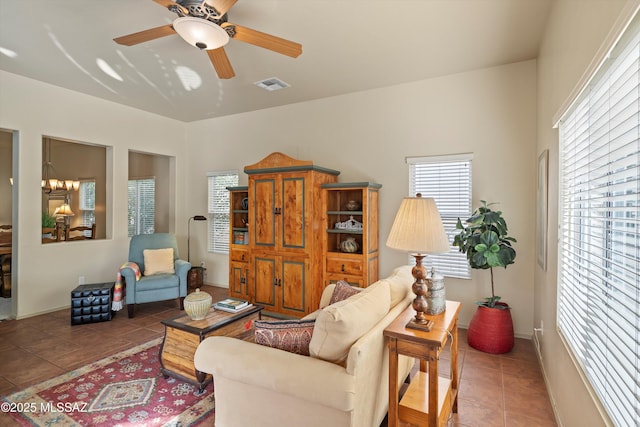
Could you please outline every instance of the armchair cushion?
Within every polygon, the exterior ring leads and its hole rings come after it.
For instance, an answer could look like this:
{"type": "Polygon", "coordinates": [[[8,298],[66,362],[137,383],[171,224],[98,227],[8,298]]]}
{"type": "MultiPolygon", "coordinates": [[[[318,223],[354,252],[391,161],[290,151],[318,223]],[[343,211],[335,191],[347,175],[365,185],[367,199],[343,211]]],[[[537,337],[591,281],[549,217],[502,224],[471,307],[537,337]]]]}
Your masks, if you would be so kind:
{"type": "Polygon", "coordinates": [[[157,274],[175,274],[173,248],[165,248],[163,249],[144,249],[143,252],[145,269],[144,274],[145,276],[149,276],[157,274]]]}
{"type": "Polygon", "coordinates": [[[257,320],[253,322],[255,329],[255,343],[302,355],[309,356],[309,345],[314,329],[315,320],[289,320],[269,321],[257,320]]]}
{"type": "Polygon", "coordinates": [[[330,305],[319,311],[310,345],[310,356],[336,363],[342,363],[346,358],[353,343],[368,331],[388,313],[390,306],[390,294],[389,281],[379,281],[360,292],[342,301],[330,305]]]}

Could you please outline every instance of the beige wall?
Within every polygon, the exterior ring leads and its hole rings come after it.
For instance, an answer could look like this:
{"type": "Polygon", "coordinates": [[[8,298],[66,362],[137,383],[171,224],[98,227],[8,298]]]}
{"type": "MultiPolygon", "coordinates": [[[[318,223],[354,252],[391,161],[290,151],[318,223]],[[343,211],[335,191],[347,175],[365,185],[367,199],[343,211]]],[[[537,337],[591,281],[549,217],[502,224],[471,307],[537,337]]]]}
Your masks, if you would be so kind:
{"type": "Polygon", "coordinates": [[[69,306],[69,292],[78,285],[79,277],[84,276],[87,284],[114,280],[118,267],[127,259],[129,239],[127,235],[127,200],[128,154],[130,150],[159,154],[176,159],[170,163],[170,183],[166,189],[170,198],[169,231],[177,234],[181,252],[186,252],[186,214],[184,210],[186,205],[185,178],[187,167],[184,147],[186,124],[25,78],[0,70],[0,128],[19,131],[19,197],[17,233],[18,254],[14,254],[14,264],[17,268],[16,292],[17,296],[16,314],[20,318],[69,306]],[[87,141],[107,147],[107,213],[106,222],[108,239],[48,245],[41,244],[40,216],[41,208],[41,143],[43,134],[75,141],[87,141]]]}
{"type": "Polygon", "coordinates": [[[575,426],[587,427],[605,425],[606,421],[591,397],[556,330],[557,290],[558,193],[558,129],[552,129],[553,116],[557,113],[591,62],[621,13],[629,10],[638,1],[610,0],[557,0],[553,6],[538,61],[538,141],[537,154],[548,148],[550,162],[548,258],[548,269],[544,271],[535,265],[534,323],[537,327],[544,323],[544,334],[540,337],[542,361],[547,384],[561,424],[568,427],[575,426]]]}
{"type": "MultiPolygon", "coordinates": [[[[191,123],[188,128],[190,174],[188,204],[193,212],[206,212],[207,171],[241,169],[276,150],[296,158],[312,160],[318,165],[341,171],[340,182],[372,180],[383,185],[380,195],[381,276],[387,275],[396,266],[407,263],[407,254],[388,249],[384,245],[401,198],[408,194],[408,168],[404,157],[473,152],[473,183],[474,207],[481,199],[500,202],[512,233],[518,240],[516,264],[496,272],[497,293],[512,305],[516,334],[531,337],[533,325],[533,292],[536,156],[536,61],[519,63],[282,107],[191,123]]],[[[446,279],[446,291],[449,298],[462,301],[461,324],[467,325],[476,308],[474,302],[490,294],[490,277],[488,271],[474,271],[472,280],[446,279]]],[[[227,256],[206,255],[206,237],[203,231],[199,241],[191,240],[192,262],[206,256],[208,282],[227,285],[227,256]]],[[[245,174],[241,174],[241,184],[247,182],[245,174]]]]}

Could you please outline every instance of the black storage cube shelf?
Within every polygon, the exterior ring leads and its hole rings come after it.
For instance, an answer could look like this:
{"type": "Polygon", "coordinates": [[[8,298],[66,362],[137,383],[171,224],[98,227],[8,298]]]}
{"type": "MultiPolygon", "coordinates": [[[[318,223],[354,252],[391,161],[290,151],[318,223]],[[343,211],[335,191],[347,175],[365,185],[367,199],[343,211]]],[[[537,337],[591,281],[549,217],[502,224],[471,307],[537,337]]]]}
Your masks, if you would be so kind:
{"type": "Polygon", "coordinates": [[[75,325],[100,322],[111,320],[112,314],[111,308],[112,302],[114,282],[107,282],[109,283],[91,284],[80,285],[71,292],[71,325],[75,325]]]}

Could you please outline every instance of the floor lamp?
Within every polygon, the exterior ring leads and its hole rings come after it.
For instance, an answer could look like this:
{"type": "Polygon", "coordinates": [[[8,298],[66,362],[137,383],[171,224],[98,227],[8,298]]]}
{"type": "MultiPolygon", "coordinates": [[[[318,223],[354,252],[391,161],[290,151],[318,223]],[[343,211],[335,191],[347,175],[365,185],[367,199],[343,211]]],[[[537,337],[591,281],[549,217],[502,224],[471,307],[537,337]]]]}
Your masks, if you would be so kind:
{"type": "Polygon", "coordinates": [[[388,238],[386,244],[390,248],[412,253],[416,263],[412,270],[412,274],[415,280],[412,286],[412,290],[416,296],[412,305],[417,314],[406,326],[410,328],[425,330],[430,330],[432,322],[425,317],[425,313],[434,315],[443,312],[445,308],[444,293],[440,295],[434,295],[432,278],[427,277],[426,268],[421,264],[425,254],[436,253],[444,253],[450,251],[450,244],[444,229],[440,215],[433,198],[422,198],[419,193],[414,197],[408,197],[404,198],[397,213],[388,238]]]}
{"type": "Polygon", "coordinates": [[[190,262],[190,224],[192,220],[197,221],[205,221],[208,219],[204,216],[200,215],[196,215],[194,216],[189,218],[188,225],[188,254],[187,261],[190,262]]]}

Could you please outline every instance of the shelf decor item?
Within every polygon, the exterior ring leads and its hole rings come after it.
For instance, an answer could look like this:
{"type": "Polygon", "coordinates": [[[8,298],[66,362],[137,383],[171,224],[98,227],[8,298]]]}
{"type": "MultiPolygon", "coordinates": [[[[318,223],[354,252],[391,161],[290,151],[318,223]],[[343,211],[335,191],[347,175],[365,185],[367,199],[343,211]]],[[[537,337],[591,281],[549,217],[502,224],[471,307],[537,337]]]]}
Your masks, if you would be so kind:
{"type": "Polygon", "coordinates": [[[337,229],[352,230],[362,230],[363,228],[363,223],[356,220],[355,220],[353,215],[351,215],[349,220],[342,222],[338,222],[335,224],[335,228],[337,229]]]}
{"type": "Polygon", "coordinates": [[[205,318],[211,307],[212,303],[212,299],[211,295],[197,288],[194,292],[186,296],[184,300],[184,310],[192,320],[201,320],[205,318]]]}
{"type": "Polygon", "coordinates": [[[340,248],[342,252],[349,253],[356,253],[360,247],[354,237],[348,237],[340,243],[340,248]]]}
{"type": "Polygon", "coordinates": [[[360,207],[360,205],[358,201],[352,199],[347,202],[346,206],[345,206],[347,210],[352,211],[357,211],[360,207]]]}
{"type": "Polygon", "coordinates": [[[415,197],[407,197],[403,199],[394,221],[386,245],[391,248],[411,252],[416,260],[416,264],[411,271],[415,280],[412,289],[416,297],[412,304],[417,315],[406,326],[410,328],[430,331],[433,322],[426,318],[424,314],[435,315],[445,311],[445,295],[443,281],[437,281],[438,288],[434,288],[434,281],[427,274],[426,268],[422,264],[422,259],[429,253],[444,253],[450,251],[450,244],[446,235],[435,201],[431,198],[423,198],[419,192],[415,197]]]}

